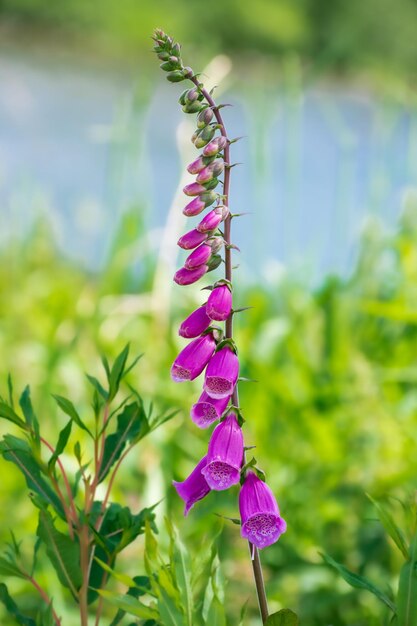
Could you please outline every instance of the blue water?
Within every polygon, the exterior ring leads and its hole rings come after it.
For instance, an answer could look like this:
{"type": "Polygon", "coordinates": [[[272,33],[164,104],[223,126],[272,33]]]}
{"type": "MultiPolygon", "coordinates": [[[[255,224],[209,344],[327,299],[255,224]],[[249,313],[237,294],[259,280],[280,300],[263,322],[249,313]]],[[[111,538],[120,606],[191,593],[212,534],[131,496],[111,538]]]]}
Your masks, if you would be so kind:
{"type": "MultiPolygon", "coordinates": [[[[297,91],[277,80],[273,92],[251,90],[251,86],[237,86],[222,97],[234,105],[224,110],[231,136],[246,136],[233,147],[233,160],[242,163],[232,171],[232,210],[251,213],[235,222],[234,239],[242,250],[242,263],[249,277],[255,279],[284,265],[314,280],[329,272],[348,273],[353,263],[361,231],[368,215],[379,217],[388,227],[394,227],[407,193],[417,187],[417,112],[388,98],[378,98],[346,86],[313,86],[297,91]]],[[[179,87],[165,84],[157,71],[153,85],[138,72],[137,76],[39,58],[2,54],[0,62],[0,243],[27,231],[40,214],[50,219],[56,239],[64,253],[93,269],[102,265],[121,214],[133,206],[143,213],[150,228],[163,227],[181,172],[176,143],[176,128],[182,117],[175,100],[179,87]]]]}

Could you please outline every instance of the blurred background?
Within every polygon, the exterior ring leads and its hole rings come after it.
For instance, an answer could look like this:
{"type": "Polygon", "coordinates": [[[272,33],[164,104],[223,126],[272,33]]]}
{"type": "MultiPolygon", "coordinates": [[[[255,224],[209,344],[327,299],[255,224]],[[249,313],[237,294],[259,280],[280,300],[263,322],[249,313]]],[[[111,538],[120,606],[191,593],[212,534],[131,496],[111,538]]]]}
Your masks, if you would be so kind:
{"type": "MultiPolygon", "coordinates": [[[[219,100],[234,105],[224,110],[230,136],[244,136],[234,147],[231,204],[233,211],[248,212],[234,227],[234,242],[241,248],[235,280],[237,306],[254,306],[238,318],[235,329],[245,375],[260,382],[241,385],[241,401],[246,420],[246,444],[257,446],[256,454],[277,496],[289,527],[287,534],[263,554],[271,609],[289,606],[298,612],[304,626],[382,624],[383,613],[373,598],[351,589],[323,564],[318,552],[326,552],[385,588],[397,586],[398,558],[385,538],[365,491],[400,508],[415,490],[417,401],[417,100],[415,91],[417,6],[414,0],[295,0],[275,0],[204,2],[132,0],[1,0],[0,11],[0,393],[6,389],[7,372],[12,372],[18,392],[29,382],[42,422],[56,435],[64,422],[51,403],[51,392],[64,393],[89,411],[84,372],[99,374],[101,352],[114,357],[129,340],[134,353],[145,352],[133,380],[145,397],[182,409],[127,466],[115,496],[136,506],[153,503],[166,495],[157,515],[172,514],[192,552],[215,519],[214,512],[236,517],[237,491],[201,502],[187,520],[169,482],[184,478],[204,451],[209,433],[197,431],[188,418],[190,397],[198,397],[199,384],[174,386],[169,377],[169,364],[183,344],[176,335],[178,324],[201,299],[200,289],[172,287],[173,268],[182,262],[174,242],[187,227],[180,211],[185,201],[178,189],[185,163],[193,159],[192,122],[184,119],[177,102],[182,86],[168,85],[152,53],[150,34],[160,26],[183,44],[184,59],[216,85],[219,100]]],[[[234,525],[226,526],[220,542],[231,625],[248,598],[248,626],[258,625],[247,549],[234,525]]],[[[28,543],[37,526],[21,480],[10,465],[2,463],[0,539],[7,541],[10,526],[28,543]]],[[[16,591],[29,606],[33,599],[23,587],[16,591]]],[[[136,548],[137,571],[141,569],[139,540],[136,548]]],[[[68,613],[65,624],[77,623],[68,613]]]]}

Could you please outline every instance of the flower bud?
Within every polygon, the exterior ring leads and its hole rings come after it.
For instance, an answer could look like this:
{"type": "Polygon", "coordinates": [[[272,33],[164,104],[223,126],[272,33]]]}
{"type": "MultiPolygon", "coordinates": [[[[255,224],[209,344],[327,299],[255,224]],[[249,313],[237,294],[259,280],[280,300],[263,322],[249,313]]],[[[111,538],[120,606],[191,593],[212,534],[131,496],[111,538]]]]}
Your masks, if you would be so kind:
{"type": "Polygon", "coordinates": [[[201,128],[201,129],[207,126],[212,121],[214,114],[212,109],[208,107],[199,113],[197,120],[197,128],[201,128]]]}
{"type": "Polygon", "coordinates": [[[167,80],[170,82],[174,83],[181,82],[185,78],[180,70],[174,70],[176,71],[169,72],[167,75],[167,80]]]}
{"type": "Polygon", "coordinates": [[[258,548],[261,549],[275,543],[286,530],[286,522],[281,516],[275,497],[268,485],[261,480],[254,472],[249,471],[246,476],[244,483],[239,494],[239,506],[241,518],[241,536],[249,541],[258,548]]]}
{"type": "Polygon", "coordinates": [[[208,333],[190,342],[179,354],[176,358],[171,368],[171,377],[174,382],[181,382],[193,380],[201,374],[213,354],[216,344],[215,340],[212,333],[208,333]]]}
{"type": "Polygon", "coordinates": [[[179,43],[175,43],[172,47],[171,51],[173,55],[175,55],[178,57],[180,57],[181,53],[181,47],[179,43]]]}
{"type": "Polygon", "coordinates": [[[213,320],[220,321],[225,321],[230,315],[232,307],[232,296],[230,288],[227,284],[220,284],[211,291],[206,306],[207,315],[213,320]]]}
{"type": "Polygon", "coordinates": [[[157,54],[158,58],[162,61],[166,61],[169,60],[170,56],[168,52],[166,51],[162,51],[157,54]]]}
{"type": "Polygon", "coordinates": [[[187,95],[189,91],[190,90],[186,89],[181,94],[178,101],[181,105],[185,105],[188,101],[187,99],[187,95]]]}
{"type": "Polygon", "coordinates": [[[188,165],[187,170],[190,174],[197,174],[207,166],[207,163],[205,162],[205,158],[201,156],[200,156],[194,161],[188,165]]]}
{"type": "Polygon", "coordinates": [[[203,153],[204,156],[211,156],[215,155],[223,150],[227,144],[227,139],[223,136],[219,136],[205,146],[203,153]]]}
{"type": "Polygon", "coordinates": [[[201,130],[196,138],[193,142],[196,148],[201,148],[205,146],[210,142],[213,137],[215,133],[216,129],[215,125],[209,125],[201,130]]]}
{"type": "Polygon", "coordinates": [[[224,163],[223,159],[216,159],[200,171],[196,179],[197,182],[202,184],[207,182],[218,176],[223,172],[224,168],[224,163]]]}
{"type": "Polygon", "coordinates": [[[194,76],[194,72],[193,72],[192,68],[187,66],[188,67],[184,67],[182,71],[185,78],[191,78],[194,76]]]}
{"type": "Polygon", "coordinates": [[[206,188],[203,186],[199,184],[194,182],[187,185],[183,188],[183,193],[189,196],[198,196],[198,195],[206,192],[206,188]]]}
{"type": "Polygon", "coordinates": [[[198,400],[191,408],[190,415],[193,422],[200,428],[207,428],[214,422],[220,419],[229,402],[230,398],[226,398],[218,400],[211,398],[203,391],[198,400]]]}
{"type": "Polygon", "coordinates": [[[182,111],[189,114],[193,114],[196,113],[201,110],[202,105],[198,100],[191,103],[187,103],[182,107],[182,111]]]}
{"type": "Polygon", "coordinates": [[[206,233],[216,229],[219,225],[225,218],[225,207],[219,206],[214,209],[208,213],[199,223],[196,228],[199,232],[206,233]]]}
{"type": "Polygon", "coordinates": [[[177,243],[179,247],[186,250],[195,248],[208,238],[208,233],[200,233],[197,229],[193,229],[180,237],[177,243]]]}
{"type": "Polygon", "coordinates": [[[188,338],[195,338],[201,335],[210,325],[211,321],[207,314],[205,304],[191,313],[181,324],[178,332],[181,337],[188,338]]]}
{"type": "Polygon", "coordinates": [[[206,481],[202,473],[201,473],[206,464],[206,457],[203,457],[188,477],[182,482],[173,481],[172,483],[178,494],[185,503],[184,516],[187,516],[190,510],[196,502],[204,498],[211,490],[206,481]]]}
{"type": "Polygon", "coordinates": [[[205,202],[200,198],[202,197],[196,197],[184,207],[183,212],[183,214],[187,216],[187,217],[191,217],[200,214],[206,206],[205,202]]]}
{"type": "Polygon", "coordinates": [[[208,191],[212,190],[216,188],[219,182],[217,178],[213,178],[203,185],[208,191]]]}
{"type": "Polygon", "coordinates": [[[219,255],[212,255],[208,261],[207,262],[208,272],[212,271],[218,268],[222,261],[222,257],[219,255]]]}
{"type": "Polygon", "coordinates": [[[194,102],[196,100],[200,99],[201,94],[200,94],[199,90],[195,87],[193,88],[188,90],[186,96],[186,101],[190,102],[194,102]]]}
{"type": "Polygon", "coordinates": [[[212,254],[212,249],[210,245],[206,243],[200,244],[200,246],[193,250],[187,258],[184,264],[184,267],[190,270],[195,269],[202,265],[206,264],[210,258],[212,254]]]}
{"type": "Polygon", "coordinates": [[[160,68],[164,71],[170,72],[170,71],[178,69],[178,64],[173,62],[169,60],[168,61],[164,61],[164,62],[160,64],[160,68]]]}
{"type": "Polygon", "coordinates": [[[198,281],[203,275],[207,273],[209,269],[207,265],[202,265],[192,270],[190,270],[184,267],[180,268],[174,275],[174,281],[179,285],[187,285],[192,284],[198,281]]]}
{"type": "Polygon", "coordinates": [[[225,419],[221,423],[217,425],[212,434],[209,444],[207,456],[207,464],[201,471],[211,489],[218,490],[224,490],[235,484],[239,483],[240,475],[244,452],[243,434],[234,413],[230,412],[225,419]]]}
{"type": "Polygon", "coordinates": [[[212,238],[208,241],[208,242],[211,247],[213,255],[214,254],[216,254],[222,247],[224,243],[224,241],[222,237],[217,236],[212,238]]]}

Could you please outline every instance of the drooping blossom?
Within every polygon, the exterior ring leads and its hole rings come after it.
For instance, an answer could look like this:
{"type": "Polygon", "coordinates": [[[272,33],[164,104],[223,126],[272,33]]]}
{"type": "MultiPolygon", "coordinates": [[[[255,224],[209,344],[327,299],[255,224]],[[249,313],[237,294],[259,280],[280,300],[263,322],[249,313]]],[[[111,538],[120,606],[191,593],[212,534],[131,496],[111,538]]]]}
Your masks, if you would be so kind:
{"type": "Polygon", "coordinates": [[[177,284],[182,285],[189,285],[194,283],[198,281],[209,269],[207,265],[201,265],[196,268],[191,270],[185,267],[180,268],[174,275],[174,280],[177,284]]]}
{"type": "Polygon", "coordinates": [[[191,313],[181,324],[178,331],[179,335],[185,338],[195,338],[202,334],[210,325],[211,321],[206,312],[205,304],[191,313]]]}
{"type": "Polygon", "coordinates": [[[204,369],[212,356],[216,343],[212,333],[207,333],[189,343],[179,354],[176,358],[171,368],[171,376],[174,382],[180,382],[194,380],[204,369]]]}
{"type": "Polygon", "coordinates": [[[218,399],[211,398],[207,393],[203,391],[198,400],[191,408],[190,415],[193,422],[200,428],[206,428],[216,421],[219,420],[226,408],[229,402],[229,397],[218,399]]]}
{"type": "Polygon", "coordinates": [[[216,399],[228,397],[232,394],[238,378],[239,372],[239,362],[237,356],[230,346],[226,345],[215,353],[207,366],[204,384],[204,389],[209,396],[216,399]]]}
{"type": "Polygon", "coordinates": [[[241,518],[241,535],[257,547],[261,549],[275,543],[286,530],[286,521],[281,517],[277,502],[269,486],[264,482],[253,472],[249,471],[247,474],[239,495],[239,506],[241,518]]]}
{"type": "Polygon", "coordinates": [[[206,307],[207,314],[212,320],[221,321],[225,321],[230,315],[232,307],[232,293],[229,285],[225,284],[221,284],[214,287],[209,296],[206,307]]]}
{"type": "Polygon", "coordinates": [[[214,490],[224,490],[239,482],[244,450],[243,435],[234,412],[230,412],[227,416],[221,423],[217,425],[213,432],[209,443],[207,457],[207,463],[202,472],[209,486],[214,490]]]}
{"type": "Polygon", "coordinates": [[[173,481],[173,485],[179,495],[185,503],[184,515],[187,516],[189,511],[195,503],[205,497],[211,490],[202,472],[206,464],[207,457],[205,456],[200,461],[188,477],[182,482],[173,481]]]}

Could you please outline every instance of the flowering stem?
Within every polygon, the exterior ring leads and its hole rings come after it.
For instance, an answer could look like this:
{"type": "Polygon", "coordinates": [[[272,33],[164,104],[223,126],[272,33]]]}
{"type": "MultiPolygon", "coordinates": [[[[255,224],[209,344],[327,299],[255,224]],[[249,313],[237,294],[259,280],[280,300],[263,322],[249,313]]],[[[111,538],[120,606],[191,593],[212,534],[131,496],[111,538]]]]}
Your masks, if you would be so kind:
{"type": "MultiPolygon", "coordinates": [[[[250,542],[248,542],[260,612],[263,624],[265,623],[269,613],[261,563],[258,548],[250,542]]],[[[225,279],[231,283],[232,281],[232,259],[231,236],[231,225],[232,215],[229,213],[224,223],[225,257],[225,279]]],[[[193,76],[191,80],[199,89],[212,109],[217,122],[220,127],[220,133],[228,140],[226,129],[220,112],[214,100],[207,90],[200,84],[197,77],[193,76]]],[[[224,149],[224,159],[226,166],[224,172],[223,194],[225,207],[229,208],[230,180],[231,165],[230,160],[230,142],[229,139],[224,149]]],[[[233,339],[233,310],[228,317],[225,324],[225,337],[233,339]]],[[[231,402],[233,406],[239,407],[238,382],[234,389],[231,402]]]]}

